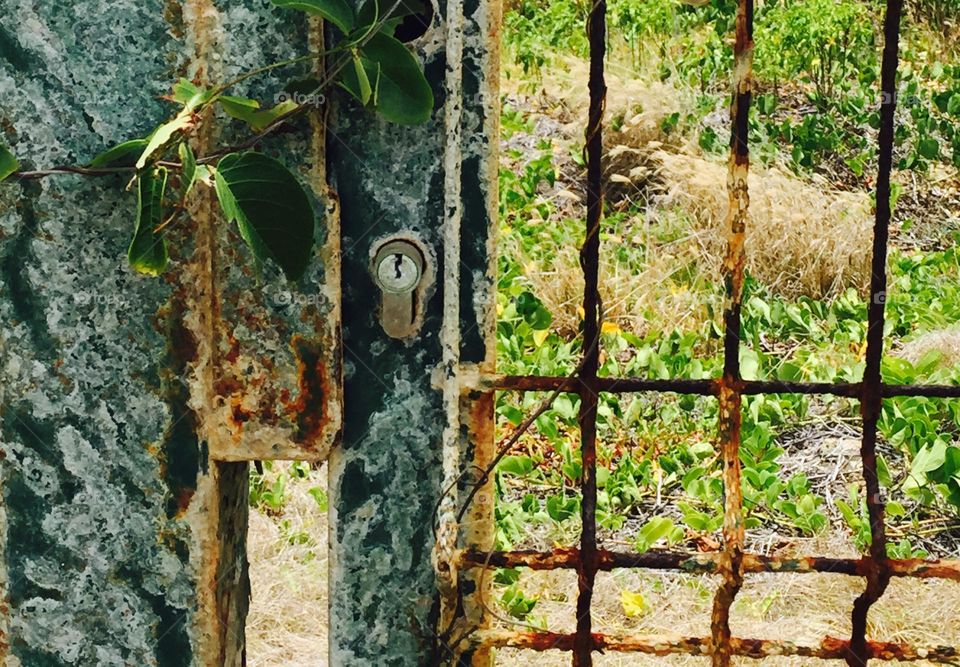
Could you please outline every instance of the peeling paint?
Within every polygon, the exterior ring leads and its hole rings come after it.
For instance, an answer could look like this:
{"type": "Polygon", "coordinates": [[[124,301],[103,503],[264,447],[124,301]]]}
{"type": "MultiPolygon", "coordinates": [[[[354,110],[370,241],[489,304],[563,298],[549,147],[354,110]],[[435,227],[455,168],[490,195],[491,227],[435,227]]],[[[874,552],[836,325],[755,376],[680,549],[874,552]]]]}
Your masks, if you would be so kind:
{"type": "Polygon", "coordinates": [[[722,269],[726,288],[724,308],[724,367],[718,393],[719,421],[718,435],[723,461],[722,477],[724,493],[723,546],[718,565],[722,578],[713,601],[710,651],[714,667],[729,667],[732,653],[730,619],[731,607],[743,583],[743,549],[745,535],[740,460],[742,395],[740,390],[741,378],[739,359],[741,339],[741,303],[743,291],[745,254],[745,233],[750,201],[748,187],[749,161],[749,114],[753,85],[753,0],[739,0],[736,18],[732,100],[730,112],[732,130],[731,134],[727,184],[729,203],[726,222],[728,243],[722,269]]]}
{"type": "Polygon", "coordinates": [[[452,623],[457,607],[457,571],[453,561],[458,538],[456,486],[460,475],[460,394],[459,373],[461,336],[460,307],[460,274],[462,209],[461,166],[463,159],[462,133],[463,97],[463,37],[464,29],[463,0],[446,0],[446,63],[444,121],[445,134],[444,171],[443,276],[443,317],[441,329],[441,371],[445,423],[442,435],[442,471],[441,494],[436,521],[437,526],[433,562],[441,598],[440,603],[439,628],[447,627],[452,623]]]}

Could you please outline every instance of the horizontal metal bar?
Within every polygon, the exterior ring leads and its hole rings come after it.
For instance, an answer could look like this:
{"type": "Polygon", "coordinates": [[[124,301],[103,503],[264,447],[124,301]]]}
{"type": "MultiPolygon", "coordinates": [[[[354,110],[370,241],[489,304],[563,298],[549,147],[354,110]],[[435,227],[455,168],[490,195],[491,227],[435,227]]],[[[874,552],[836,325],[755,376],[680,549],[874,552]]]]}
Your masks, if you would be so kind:
{"type": "MultiPolygon", "coordinates": [[[[600,549],[597,555],[599,569],[606,571],[631,568],[677,571],[692,574],[711,574],[717,571],[721,556],[719,552],[693,554],[678,552],[649,551],[644,553],[617,552],[600,549]]],[[[867,576],[872,560],[868,557],[858,559],[818,557],[783,558],[750,553],[743,555],[743,570],[748,573],[826,573],[856,576],[867,576]]],[[[579,561],[579,551],[575,548],[562,548],[549,552],[527,551],[509,551],[495,552],[463,551],[460,559],[462,567],[524,567],[536,570],[563,569],[575,569],[579,561]]],[[[960,560],[887,559],[891,576],[945,579],[960,581],[960,560]]]]}
{"type": "MultiPolygon", "coordinates": [[[[595,382],[601,392],[620,393],[660,392],[693,395],[715,395],[719,393],[720,379],[671,379],[657,380],[631,377],[625,378],[600,377],[595,382]]],[[[544,376],[477,375],[472,382],[465,382],[465,389],[516,391],[553,391],[563,388],[571,393],[578,393],[581,381],[572,377],[544,376]]],[[[862,383],[815,383],[805,382],[740,380],[734,388],[744,395],[785,393],[815,395],[829,395],[853,398],[861,397],[862,383]]],[[[881,395],[886,398],[900,397],[960,398],[960,385],[895,385],[883,384],[881,388],[881,395]]]]}
{"type": "MultiPolygon", "coordinates": [[[[596,386],[603,392],[627,393],[634,392],[672,392],[686,394],[713,395],[717,393],[717,382],[713,380],[652,380],[636,378],[596,378],[596,386]]],[[[580,379],[571,377],[531,376],[483,375],[478,377],[478,386],[469,388],[489,390],[536,391],[554,391],[562,387],[572,393],[577,393],[580,387],[580,379]]]]}
{"type": "Polygon", "coordinates": [[[960,397],[960,386],[944,385],[893,385],[881,384],[881,395],[886,398],[895,397],[920,397],[943,398],[956,398],[960,397]]]}
{"type": "Polygon", "coordinates": [[[862,383],[814,383],[779,381],[751,381],[747,380],[742,382],[740,393],[746,395],[753,395],[783,393],[788,393],[810,395],[827,395],[856,398],[862,394],[862,383]]]}
{"type": "MultiPolygon", "coordinates": [[[[594,633],[592,637],[594,650],[598,651],[643,653],[661,656],[676,654],[710,655],[713,641],[706,637],[687,637],[672,635],[617,636],[594,633]]],[[[782,640],[749,639],[733,637],[729,642],[733,655],[752,658],[792,655],[823,659],[842,659],[846,658],[849,641],[831,637],[824,637],[818,645],[804,645],[782,640]]],[[[471,636],[471,642],[481,647],[509,647],[539,651],[559,650],[572,651],[575,635],[549,632],[515,632],[507,630],[479,630],[471,636]]],[[[941,646],[926,648],[918,648],[905,644],[887,642],[867,641],[867,653],[871,659],[911,661],[917,660],[950,661],[960,656],[958,648],[941,646]]]]}

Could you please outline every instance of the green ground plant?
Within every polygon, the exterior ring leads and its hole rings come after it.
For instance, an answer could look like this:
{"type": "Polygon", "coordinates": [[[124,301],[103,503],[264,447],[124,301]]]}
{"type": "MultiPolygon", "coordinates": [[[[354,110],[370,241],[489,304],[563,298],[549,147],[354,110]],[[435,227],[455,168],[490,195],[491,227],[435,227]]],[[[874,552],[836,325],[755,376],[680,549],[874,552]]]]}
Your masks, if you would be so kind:
{"type": "MultiPolygon", "coordinates": [[[[874,170],[880,3],[843,0],[765,2],[758,14],[758,88],[751,125],[753,146],[761,161],[789,165],[801,179],[811,171],[828,171],[867,191],[874,170]]],[[[602,394],[599,403],[598,520],[603,538],[643,551],[715,541],[722,524],[723,490],[715,441],[716,401],[708,397],[602,394]]],[[[583,343],[578,326],[560,329],[530,275],[531,266],[553,267],[562,248],[581,244],[583,220],[563,214],[549,194],[558,188],[559,159],[550,139],[539,138],[533,152],[512,152],[500,176],[500,236],[497,346],[499,370],[509,374],[567,375],[576,367],[583,343]]],[[[830,490],[792,462],[797,440],[835,424],[856,428],[860,409],[855,399],[770,395],[744,398],[741,457],[746,528],[812,538],[831,529],[845,531],[854,546],[865,551],[871,540],[861,482],[830,490]]],[[[700,103],[685,117],[667,116],[673,132],[690,132],[704,153],[724,154],[727,138],[704,119],[725,104],[733,3],[715,0],[699,7],[658,0],[610,0],[611,44],[620,44],[636,71],[695,91],[700,103]]],[[[748,275],[742,314],[741,367],[745,378],[819,382],[859,382],[864,370],[867,304],[857,288],[841,289],[830,299],[786,298],[748,275]]],[[[891,536],[887,551],[896,558],[927,557],[927,545],[910,534],[920,524],[951,531],[960,520],[960,404],[931,397],[885,400],[879,426],[882,446],[879,467],[891,536]]],[[[575,544],[578,536],[580,462],[577,395],[561,395],[496,469],[496,548],[504,549],[575,544]]],[[[890,252],[884,380],[890,383],[960,383],[960,358],[933,348],[915,356],[907,351],[960,320],[960,266],[952,238],[935,251],[896,246],[890,252]]],[[[897,166],[922,178],[933,166],[957,166],[960,95],[957,66],[911,22],[902,69],[897,166]]],[[[601,375],[699,379],[719,376],[722,366],[717,312],[686,327],[665,328],[652,321],[646,334],[635,334],[608,321],[603,328],[601,375]]],[[[525,1],[506,19],[508,52],[532,78],[547,69],[555,55],[582,56],[584,42],[542,38],[566,30],[581,17],[578,3],[551,3],[549,11],[538,11],[541,3],[525,1]]],[[[523,594],[516,571],[499,571],[502,609],[519,620],[534,618],[537,600],[523,594]]],[[[510,433],[545,396],[502,393],[495,405],[502,433],[510,433]]],[[[602,234],[614,240],[629,234],[630,225],[647,224],[647,233],[658,234],[655,219],[638,207],[608,209],[602,234]]],[[[614,241],[604,248],[627,274],[641,275],[651,259],[651,248],[614,241]]],[[[534,132],[534,116],[511,106],[503,117],[505,138],[534,132]]],[[[715,303],[716,284],[682,279],[705,304],[715,303]]]]}

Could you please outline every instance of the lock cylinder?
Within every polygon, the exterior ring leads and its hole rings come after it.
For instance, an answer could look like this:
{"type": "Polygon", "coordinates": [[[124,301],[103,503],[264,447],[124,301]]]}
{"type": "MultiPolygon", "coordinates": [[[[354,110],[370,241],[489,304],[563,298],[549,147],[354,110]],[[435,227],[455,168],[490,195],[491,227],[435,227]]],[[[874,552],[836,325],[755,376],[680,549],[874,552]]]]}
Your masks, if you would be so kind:
{"type": "Polygon", "coordinates": [[[394,338],[408,338],[415,334],[419,326],[421,302],[421,289],[425,268],[425,255],[417,243],[407,238],[395,238],[382,243],[374,254],[371,269],[374,280],[381,292],[381,301],[379,313],[380,322],[386,334],[394,338]]]}

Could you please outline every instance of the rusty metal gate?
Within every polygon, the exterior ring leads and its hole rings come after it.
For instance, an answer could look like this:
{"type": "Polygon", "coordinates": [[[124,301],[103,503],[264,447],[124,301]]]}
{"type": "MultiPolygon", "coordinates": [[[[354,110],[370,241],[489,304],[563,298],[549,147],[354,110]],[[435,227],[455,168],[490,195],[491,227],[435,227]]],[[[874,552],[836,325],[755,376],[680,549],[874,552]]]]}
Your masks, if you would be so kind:
{"type": "MultiPolygon", "coordinates": [[[[392,128],[334,100],[328,126],[312,125],[307,138],[276,137],[271,149],[303,165],[302,177],[327,214],[315,240],[323,250],[310,274],[297,285],[253,276],[211,214],[212,200],[197,200],[189,226],[179,232],[177,267],[164,282],[139,280],[118,266],[130,219],[120,194],[87,182],[25,180],[0,192],[0,352],[5,374],[0,406],[0,661],[10,664],[242,665],[248,588],[245,544],[247,461],[265,458],[329,459],[331,483],[331,663],[335,665],[484,664],[497,646],[570,651],[579,666],[601,651],[711,655],[715,665],[728,665],[732,656],[799,655],[865,664],[869,658],[950,660],[959,650],[867,641],[866,618],[892,577],[960,579],[960,562],[888,559],[876,461],[877,422],[883,399],[901,396],[960,398],[960,386],[893,386],[880,381],[901,0],[887,0],[876,218],[865,377],[852,385],[743,380],[738,363],[748,172],[747,123],[751,97],[753,0],[739,0],[733,95],[723,376],[710,381],[598,377],[602,310],[598,290],[606,5],[600,0],[591,6],[586,242],[581,253],[584,278],[584,356],[571,377],[508,377],[495,375],[491,221],[495,219],[499,0],[432,0],[428,31],[411,43],[440,102],[430,122],[417,128],[392,128]],[[738,451],[741,397],[767,393],[822,394],[860,399],[863,416],[862,460],[873,537],[869,557],[777,559],[745,552],[738,451]],[[719,398],[726,496],[723,549],[714,553],[623,553],[604,549],[597,539],[597,409],[599,393],[666,392],[719,398]],[[528,426],[563,392],[580,395],[583,529],[579,548],[549,552],[492,552],[493,469],[528,426]],[[747,572],[829,572],[864,578],[868,584],[853,608],[853,636],[811,646],[730,636],[730,608],[747,572]],[[720,574],[710,637],[617,637],[595,633],[590,609],[596,574],[618,567],[720,574]],[[579,584],[576,633],[515,633],[490,629],[483,602],[489,567],[576,570],[579,584]],[[495,391],[553,392],[498,449],[493,436],[495,391]],[[404,254],[423,279],[420,290],[400,297],[376,288],[371,266],[386,249],[404,254]]],[[[67,155],[84,156],[166,117],[147,82],[167,80],[170,68],[204,81],[233,73],[230,57],[295,48],[319,54],[323,31],[318,21],[278,16],[259,0],[84,3],[0,2],[0,129],[17,154],[43,167],[67,155]]],[[[268,79],[257,92],[267,100],[281,83],[268,79]]]]}
{"type": "Polygon", "coordinates": [[[730,665],[732,655],[753,658],[789,655],[846,661],[847,665],[866,665],[869,659],[950,661],[960,656],[957,648],[911,646],[867,639],[867,616],[894,576],[960,580],[960,561],[898,560],[887,557],[884,518],[877,471],[877,427],[883,399],[905,396],[960,398],[960,386],[902,386],[886,384],[881,379],[891,181],[899,39],[904,0],[887,0],[882,61],[879,157],[865,371],[861,382],[838,384],[744,380],[739,367],[741,297],[744,278],[744,238],[748,215],[748,115],[751,104],[754,0],[739,0],[736,27],[728,185],[727,250],[723,268],[725,291],[723,376],[712,380],[658,380],[598,377],[602,315],[598,289],[599,243],[603,201],[601,165],[605,84],[604,75],[606,2],[595,0],[589,15],[588,30],[590,47],[589,118],[586,130],[587,186],[586,238],[580,256],[585,286],[583,301],[583,357],[571,377],[504,376],[477,374],[463,378],[464,415],[470,427],[469,448],[474,466],[449,483],[462,487],[459,510],[452,510],[451,491],[443,501],[439,518],[439,553],[443,554],[445,538],[450,567],[461,569],[460,596],[449,584],[456,579],[440,561],[441,580],[447,582],[449,617],[459,608],[461,620],[440,626],[451,653],[464,652],[475,665],[490,662],[490,647],[572,651],[574,665],[591,665],[595,652],[635,652],[658,655],[677,653],[711,656],[714,666],[730,665]],[[745,552],[739,449],[741,442],[741,397],[770,393],[827,395],[860,399],[863,426],[861,454],[871,532],[869,555],[860,559],[807,557],[784,559],[745,552]],[[597,537],[597,406],[599,393],[663,392],[716,397],[719,401],[718,437],[721,444],[725,493],[722,549],[711,553],[621,553],[600,547],[597,537]],[[492,535],[481,523],[491,521],[492,499],[491,476],[496,465],[557,396],[567,391],[580,397],[582,528],[579,547],[545,552],[523,551],[491,552],[492,535]],[[730,636],[730,610],[747,572],[844,574],[864,578],[867,585],[852,607],[852,636],[843,639],[826,637],[817,645],[801,645],[785,641],[730,636]],[[611,636],[594,632],[590,607],[597,573],[617,568],[640,568],[720,575],[721,581],[713,600],[711,637],[611,636]],[[576,633],[518,632],[490,629],[483,609],[484,581],[480,571],[493,567],[566,568],[577,571],[576,633]],[[496,450],[492,444],[493,391],[553,392],[496,450]],[[452,552],[448,532],[457,520],[464,521],[463,550],[452,552]]]}

